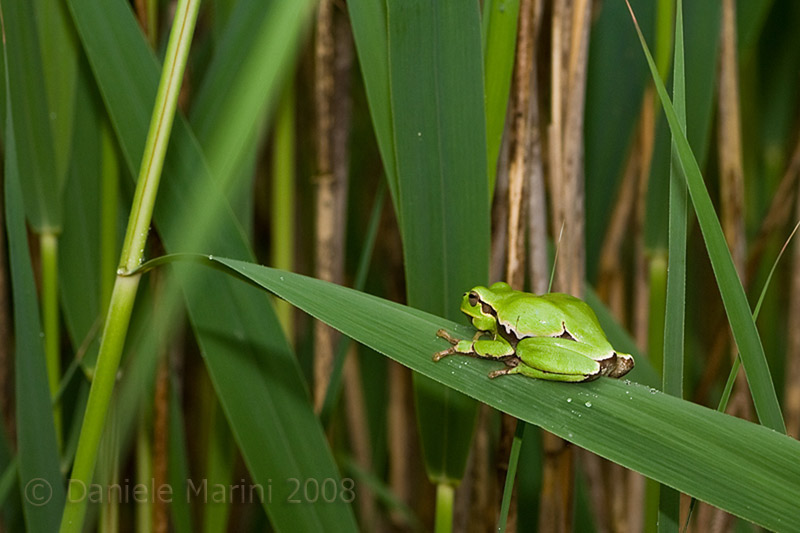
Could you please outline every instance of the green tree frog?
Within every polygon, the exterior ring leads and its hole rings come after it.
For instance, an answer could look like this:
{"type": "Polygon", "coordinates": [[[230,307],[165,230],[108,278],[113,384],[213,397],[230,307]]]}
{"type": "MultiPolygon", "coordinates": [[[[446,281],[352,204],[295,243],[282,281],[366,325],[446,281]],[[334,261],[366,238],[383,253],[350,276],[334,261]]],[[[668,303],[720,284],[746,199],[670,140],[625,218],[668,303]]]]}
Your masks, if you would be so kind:
{"type": "Polygon", "coordinates": [[[591,381],[601,376],[620,378],[634,367],[633,356],[615,351],[607,339],[592,309],[583,301],[567,294],[551,293],[539,296],[512,289],[507,283],[499,282],[488,287],[478,286],[464,294],[461,309],[471,320],[478,333],[470,340],[453,339],[446,331],[440,329],[436,334],[451,343],[450,347],[433,355],[435,362],[453,353],[502,361],[507,367],[489,373],[490,378],[508,374],[519,374],[552,381],[575,382],[591,381]]]}

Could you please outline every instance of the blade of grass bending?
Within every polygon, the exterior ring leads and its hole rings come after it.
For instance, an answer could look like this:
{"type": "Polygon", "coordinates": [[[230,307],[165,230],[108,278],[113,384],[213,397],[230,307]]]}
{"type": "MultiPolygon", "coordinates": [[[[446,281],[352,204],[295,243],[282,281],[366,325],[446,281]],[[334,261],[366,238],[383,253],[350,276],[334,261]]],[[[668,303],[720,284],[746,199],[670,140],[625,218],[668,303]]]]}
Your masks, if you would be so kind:
{"type": "MultiPolygon", "coordinates": [[[[357,290],[363,290],[368,272],[383,207],[386,187],[385,181],[381,180],[379,184],[369,221],[367,232],[358,265],[353,288],[357,290]]],[[[347,352],[352,341],[349,337],[342,337],[338,344],[329,383],[319,417],[324,427],[328,426],[333,409],[338,399],[341,387],[342,372],[347,352]]]]}
{"type": "Polygon", "coordinates": [[[756,411],[762,424],[785,434],[785,426],[760,338],[751,314],[745,293],[736,271],[720,225],[699,168],[662,81],[659,76],[643,35],[629,4],[628,6],[671,130],[678,155],[679,165],[684,175],[705,243],[734,337],[742,358],[756,411]]]}
{"type": "MultiPolygon", "coordinates": [[[[753,313],[753,320],[757,320],[760,310],[775,271],[778,264],[792,239],[800,227],[800,222],[798,222],[787,239],[777,256],[765,281],[763,286],[753,313]]],[[[718,412],[725,412],[741,363],[740,357],[736,357],[733,363],[717,408],[718,412]]],[[[686,531],[697,500],[693,497],[689,506],[689,510],[683,530],[686,531]]]]}
{"type": "Polygon", "coordinates": [[[445,345],[435,334],[442,327],[458,338],[471,338],[473,330],[437,316],[330,283],[237,260],[191,255],[166,256],[146,263],[145,268],[187,258],[220,269],[270,291],[345,334],[412,369],[506,413],[540,427],[627,468],[770,529],[787,529],[791,524],[800,523],[800,483],[799,442],[763,426],[735,418],[636,383],[604,378],[584,384],[564,384],[514,376],[489,380],[487,375],[498,363],[463,357],[450,357],[436,364],[430,356],[445,345]]]}
{"type": "MultiPolygon", "coordinates": [[[[199,0],[180,0],[177,5],[161,78],[155,102],[130,217],[120,259],[121,273],[134,269],[141,263],[157,194],[164,159],[177,106],[178,97],[199,7],[199,0]]],[[[111,399],[122,351],[139,282],[139,276],[117,276],[112,294],[93,381],[91,386],[69,485],[69,494],[61,522],[61,533],[81,531],[88,502],[81,494],[92,481],[105,420],[111,399]]]]}
{"type": "MultiPolygon", "coordinates": [[[[7,90],[5,144],[5,215],[13,300],[15,351],[15,380],[19,487],[23,498],[23,509],[27,528],[31,531],[55,531],[64,501],[63,479],[59,470],[59,455],[43,347],[36,290],[28,246],[19,169],[12,101],[14,96],[8,90],[10,72],[6,70],[5,82],[7,90]]],[[[7,58],[7,40],[3,51],[7,58]]]]}
{"type": "MultiPolygon", "coordinates": [[[[677,156],[676,149],[673,143],[672,152],[669,191],[669,226],[665,317],[664,321],[662,391],[682,399],[683,393],[684,342],[685,328],[686,243],[687,237],[687,192],[685,180],[673,162],[677,156]]],[[[683,132],[686,133],[686,100],[683,31],[683,9],[682,0],[677,0],[675,16],[674,57],[673,70],[673,96],[676,114],[683,132]]],[[[666,486],[661,486],[659,492],[658,531],[663,532],[677,532],[679,528],[680,514],[680,493],[666,486]]]]}

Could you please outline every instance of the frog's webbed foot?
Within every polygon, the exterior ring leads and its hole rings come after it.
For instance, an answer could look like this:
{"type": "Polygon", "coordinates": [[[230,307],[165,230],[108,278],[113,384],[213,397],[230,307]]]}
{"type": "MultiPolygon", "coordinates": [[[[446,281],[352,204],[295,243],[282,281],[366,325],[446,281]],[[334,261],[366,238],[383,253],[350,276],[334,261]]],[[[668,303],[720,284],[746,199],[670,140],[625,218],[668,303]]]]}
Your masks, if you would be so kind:
{"type": "Polygon", "coordinates": [[[516,367],[519,365],[520,361],[517,357],[511,357],[502,361],[507,365],[504,368],[490,372],[487,376],[492,379],[502,375],[506,375],[512,373],[517,373],[516,367]]]}
{"type": "Polygon", "coordinates": [[[455,347],[459,341],[451,336],[443,329],[439,329],[436,334],[438,338],[439,337],[444,339],[448,341],[452,346],[444,350],[437,352],[433,355],[433,361],[438,362],[443,358],[449,355],[456,353],[455,347]]]}
{"type": "Polygon", "coordinates": [[[433,361],[436,362],[440,361],[443,358],[449,355],[456,353],[455,347],[451,347],[447,349],[437,352],[433,355],[433,361]]]}
{"type": "Polygon", "coordinates": [[[454,346],[458,344],[459,340],[452,337],[447,331],[443,329],[439,329],[436,333],[436,336],[444,339],[454,346]]]}

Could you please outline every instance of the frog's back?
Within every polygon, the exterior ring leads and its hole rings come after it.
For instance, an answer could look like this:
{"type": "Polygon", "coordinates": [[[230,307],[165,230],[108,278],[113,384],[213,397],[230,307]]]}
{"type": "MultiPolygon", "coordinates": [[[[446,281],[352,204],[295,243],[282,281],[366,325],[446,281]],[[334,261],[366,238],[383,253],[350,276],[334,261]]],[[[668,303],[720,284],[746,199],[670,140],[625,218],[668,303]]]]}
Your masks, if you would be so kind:
{"type": "Polygon", "coordinates": [[[504,298],[502,310],[498,312],[498,323],[508,333],[513,333],[518,338],[538,336],[557,336],[563,333],[563,314],[557,303],[553,302],[546,298],[515,290],[513,294],[509,294],[504,298]]]}
{"type": "Polygon", "coordinates": [[[563,312],[569,325],[569,333],[578,340],[583,341],[597,341],[598,338],[607,339],[592,308],[584,301],[571,295],[562,293],[550,293],[542,296],[542,298],[549,300],[562,309],[563,312]]]}
{"type": "Polygon", "coordinates": [[[518,338],[541,336],[560,336],[566,332],[575,339],[581,341],[595,340],[599,337],[606,339],[593,310],[583,301],[570,295],[561,293],[549,293],[542,295],[535,295],[519,291],[505,296],[503,309],[498,315],[498,323],[508,333],[513,333],[518,338]]]}

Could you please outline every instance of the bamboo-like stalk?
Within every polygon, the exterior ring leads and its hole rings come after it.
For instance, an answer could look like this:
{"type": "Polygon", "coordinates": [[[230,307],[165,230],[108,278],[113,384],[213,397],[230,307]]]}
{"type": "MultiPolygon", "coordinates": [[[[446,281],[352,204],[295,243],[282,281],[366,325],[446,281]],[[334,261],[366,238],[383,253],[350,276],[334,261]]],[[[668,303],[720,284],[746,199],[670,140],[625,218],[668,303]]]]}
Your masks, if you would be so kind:
{"type": "MultiPolygon", "coordinates": [[[[530,70],[530,91],[528,111],[528,149],[527,181],[528,199],[527,212],[529,253],[528,257],[529,279],[532,292],[539,294],[547,292],[550,272],[547,245],[547,204],[546,199],[540,112],[539,107],[539,86],[537,70],[534,65],[530,70]]],[[[535,66],[537,45],[543,16],[543,0],[533,0],[533,11],[532,31],[533,51],[531,59],[535,66]]]]}
{"type": "MultiPolygon", "coordinates": [[[[272,166],[271,221],[271,262],[275,268],[293,271],[293,258],[295,235],[294,227],[295,205],[294,183],[295,179],[295,108],[294,85],[291,79],[285,90],[277,111],[275,122],[274,147],[272,166]]],[[[290,305],[283,300],[275,299],[275,309],[288,339],[293,340],[292,310],[290,305]]]]}
{"type": "MultiPolygon", "coordinates": [[[[112,416],[103,431],[98,459],[97,476],[106,487],[120,483],[120,464],[118,453],[120,447],[119,428],[116,418],[112,416]]],[[[115,533],[119,531],[119,518],[121,502],[114,498],[105,498],[99,508],[98,532],[103,533],[115,533]]],[[[116,401],[112,400],[111,410],[113,415],[116,401]]]]}
{"type": "MultiPolygon", "coordinates": [[[[583,116],[588,53],[589,28],[591,19],[591,3],[585,0],[556,0],[553,11],[551,95],[551,120],[549,132],[550,157],[549,161],[551,194],[553,199],[552,231],[559,232],[563,222],[564,229],[560,247],[561,259],[556,266],[555,289],[581,296],[585,277],[583,139],[583,116]]],[[[563,440],[546,433],[542,439],[545,456],[539,523],[539,531],[567,531],[572,529],[573,472],[572,450],[563,440]]]]}
{"type": "MultiPolygon", "coordinates": [[[[352,58],[352,47],[349,36],[345,33],[340,24],[335,24],[332,1],[324,0],[319,5],[317,19],[317,36],[315,50],[315,101],[317,128],[316,146],[317,150],[316,201],[316,275],[319,279],[339,283],[343,282],[345,213],[347,192],[347,132],[349,128],[350,103],[348,75],[352,58]]],[[[320,322],[315,322],[314,405],[318,413],[322,407],[330,379],[336,342],[338,336],[333,329],[320,322]]]]}
{"type": "MultiPolygon", "coordinates": [[[[51,396],[56,396],[61,378],[61,363],[58,284],[58,235],[49,231],[45,231],[39,235],[42,278],[42,308],[45,357],[51,396]]],[[[63,446],[63,432],[60,402],[56,402],[53,407],[53,415],[57,441],[59,448],[63,446]]]]}
{"type": "Polygon", "coordinates": [[[180,0],[177,7],[148,134],[128,226],[120,260],[118,272],[110,302],[93,381],[91,386],[68,490],[68,495],[61,522],[61,533],[81,531],[88,501],[80,495],[91,482],[96,462],[99,443],[109,406],[139,281],[141,275],[129,275],[142,261],[164,159],[176,109],[178,97],[199,7],[199,0],[180,0]]]}
{"type": "MultiPolygon", "coordinates": [[[[9,294],[8,281],[10,277],[7,269],[5,209],[4,186],[0,190],[0,392],[0,414],[10,438],[14,440],[13,423],[13,415],[14,411],[11,401],[14,389],[10,385],[12,377],[10,361],[12,332],[10,314],[11,305],[9,294]]],[[[0,183],[4,184],[0,177],[0,183]]]]}
{"type": "MultiPolygon", "coordinates": [[[[136,483],[145,487],[152,483],[153,478],[153,452],[148,419],[152,416],[149,407],[149,399],[143,399],[139,408],[136,432],[135,450],[136,462],[136,483]]],[[[153,513],[154,503],[156,498],[154,493],[144,502],[137,502],[135,509],[135,519],[137,526],[137,533],[147,533],[152,532],[153,524],[153,513]]]]}
{"type": "MultiPolygon", "coordinates": [[[[735,3],[731,0],[724,0],[722,15],[722,37],[720,51],[719,115],[718,120],[721,209],[721,223],[737,271],[746,287],[747,281],[742,278],[745,274],[746,238],[744,220],[744,174],[742,161],[741,130],[738,79],[738,65],[735,3]]],[[[752,410],[750,405],[749,390],[743,368],[739,373],[731,402],[730,413],[748,419],[752,418],[752,410]]],[[[738,355],[735,343],[731,343],[731,357],[735,359],[738,355]]]]}
{"type": "MultiPolygon", "coordinates": [[[[156,375],[156,384],[154,396],[153,421],[153,486],[158,487],[165,486],[168,482],[169,426],[169,405],[170,387],[169,364],[169,352],[165,351],[159,362],[156,375]]],[[[152,530],[156,533],[167,533],[169,529],[169,508],[168,503],[164,498],[160,498],[155,495],[150,495],[153,499],[153,515],[152,530]]]]}
{"type": "MultiPolygon", "coordinates": [[[[344,364],[344,399],[346,407],[345,411],[347,419],[348,433],[355,461],[358,465],[366,471],[373,471],[372,452],[368,429],[364,421],[368,419],[360,369],[358,362],[357,346],[351,342],[344,364]]],[[[368,485],[357,486],[357,503],[361,527],[368,531],[378,531],[378,514],[374,494],[368,485]]]]}
{"type": "Polygon", "coordinates": [[[454,486],[446,483],[440,483],[437,485],[436,504],[436,509],[434,533],[448,533],[452,531],[453,516],[454,486]]]}
{"type": "MultiPolygon", "coordinates": [[[[720,48],[718,134],[719,147],[721,224],[736,269],[745,287],[746,236],[744,222],[744,175],[742,159],[740,108],[739,104],[738,65],[735,1],[724,0],[722,6],[721,40],[720,48]]],[[[747,419],[752,418],[749,390],[743,368],[740,368],[729,404],[729,414],[747,419]]],[[[698,527],[702,530],[727,529],[731,518],[727,513],[704,505],[698,514],[698,527]]],[[[733,360],[739,356],[735,342],[730,342],[730,353],[733,360]]]]}
{"type": "MultiPolygon", "coordinates": [[[[524,244],[525,228],[523,213],[525,205],[523,201],[529,161],[530,101],[530,90],[531,72],[534,66],[533,57],[534,40],[533,25],[533,0],[521,0],[519,11],[516,54],[514,69],[513,90],[512,137],[511,154],[508,177],[508,209],[506,271],[505,279],[514,288],[521,291],[524,287],[525,261],[525,248],[524,244]]],[[[518,421],[509,415],[502,414],[501,433],[497,453],[499,492],[503,492],[503,485],[510,486],[512,491],[508,513],[506,525],[506,531],[516,532],[517,514],[515,483],[506,484],[507,475],[514,476],[514,472],[508,472],[509,458],[518,421]]]]}
{"type": "MultiPolygon", "coordinates": [[[[389,394],[388,392],[387,432],[389,464],[389,484],[393,493],[401,501],[407,504],[411,502],[412,484],[410,478],[410,464],[408,450],[413,444],[409,429],[414,427],[414,417],[410,399],[411,379],[410,370],[394,362],[389,362],[388,377],[389,394]]],[[[404,524],[404,519],[400,513],[396,511],[389,516],[396,525],[404,524]]]]}
{"type": "Polygon", "coordinates": [[[517,49],[514,68],[513,129],[513,137],[512,154],[509,171],[508,218],[508,242],[506,268],[506,281],[513,287],[521,291],[524,280],[524,244],[523,201],[529,156],[530,106],[530,83],[533,64],[533,0],[521,0],[518,24],[517,49]]]}

